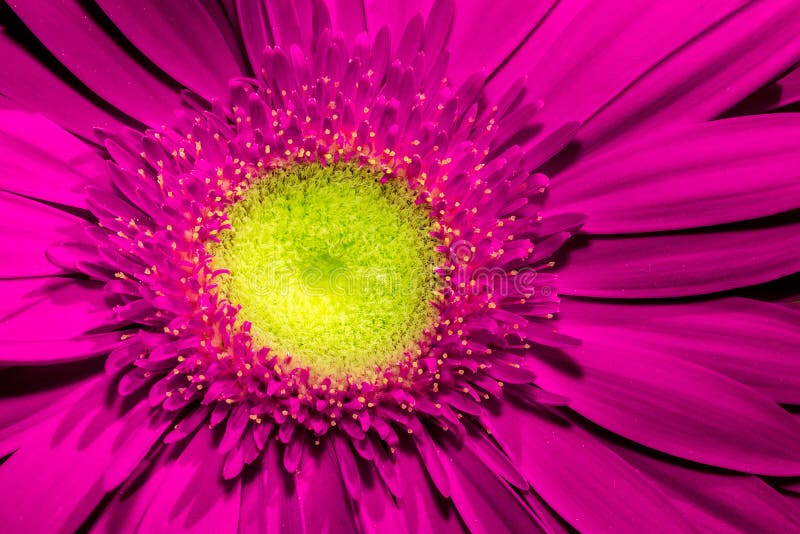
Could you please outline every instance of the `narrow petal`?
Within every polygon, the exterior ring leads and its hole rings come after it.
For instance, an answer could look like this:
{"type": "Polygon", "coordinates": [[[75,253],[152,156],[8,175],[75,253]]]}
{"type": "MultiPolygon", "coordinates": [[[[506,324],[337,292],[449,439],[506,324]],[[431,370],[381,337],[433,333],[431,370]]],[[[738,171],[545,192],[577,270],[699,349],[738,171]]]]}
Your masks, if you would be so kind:
{"type": "Polygon", "coordinates": [[[796,531],[800,526],[796,509],[790,501],[762,480],[753,476],[743,476],[688,468],[676,463],[653,458],[622,447],[614,447],[617,452],[657,486],[667,497],[680,514],[688,519],[697,530],[708,532],[782,532],[796,531]]]}
{"type": "Polygon", "coordinates": [[[764,217],[800,207],[800,122],[793,114],[777,114],[730,119],[675,129],[666,134],[654,136],[644,141],[603,152],[602,156],[585,160],[554,180],[549,190],[549,205],[556,211],[587,213],[589,217],[582,230],[591,233],[634,233],[695,228],[764,217]]]}
{"type": "Polygon", "coordinates": [[[0,356],[0,365],[50,365],[84,359],[107,354],[120,343],[120,334],[115,332],[84,336],[66,339],[42,340],[0,340],[4,347],[3,352],[0,356]]]}
{"type": "Polygon", "coordinates": [[[42,116],[11,110],[0,110],[0,188],[15,193],[67,205],[86,208],[86,190],[87,185],[101,186],[105,181],[105,162],[90,148],[42,116]]]}
{"type": "MultiPolygon", "coordinates": [[[[96,382],[86,395],[67,404],[69,410],[61,417],[48,419],[36,439],[25,443],[0,467],[0,486],[5,494],[0,505],[5,520],[4,527],[13,532],[42,532],[75,531],[102,499],[105,493],[102,483],[103,474],[114,461],[114,443],[124,427],[136,419],[140,425],[140,432],[145,436],[147,410],[134,410],[123,416],[117,404],[107,405],[104,401],[107,385],[104,379],[96,382]]],[[[159,436],[155,433],[147,435],[153,444],[159,436]]]]}
{"type": "Polygon", "coordinates": [[[301,507],[304,527],[310,532],[323,532],[340,530],[344,532],[357,532],[352,507],[342,479],[331,441],[325,439],[325,445],[311,448],[303,457],[302,464],[297,475],[297,490],[301,507]]]}
{"type": "Polygon", "coordinates": [[[374,36],[382,27],[387,26],[394,40],[394,45],[396,45],[408,21],[417,14],[427,15],[435,0],[410,0],[406,2],[387,2],[383,0],[364,0],[364,6],[368,30],[374,36]]]}
{"type": "Polygon", "coordinates": [[[800,223],[795,222],[788,224],[777,224],[746,230],[725,229],[718,231],[617,238],[591,238],[582,246],[576,246],[569,253],[567,262],[559,272],[559,290],[562,294],[609,298],[655,298],[700,295],[769,282],[794,273],[800,269],[800,258],[796,253],[800,244],[800,223]]]}
{"type": "Polygon", "coordinates": [[[670,123],[698,121],[715,117],[794,64],[800,56],[800,11],[793,0],[764,3],[735,0],[707,3],[685,1],[666,3],[632,0],[625,2],[570,0],[560,3],[490,84],[498,91],[520,76],[528,75],[530,92],[546,103],[540,118],[547,124],[559,124],[566,120],[577,120],[585,124],[579,137],[586,152],[620,135],[670,123]]]}
{"type": "MultiPolygon", "coordinates": [[[[83,8],[78,0],[65,0],[57,3],[35,0],[36,1],[14,3],[12,7],[25,24],[48,49],[78,78],[100,97],[134,118],[151,126],[159,126],[172,116],[172,111],[179,106],[179,95],[176,89],[164,83],[129,55],[112,37],[107,34],[83,8]]],[[[162,37],[168,36],[172,32],[167,32],[162,37]]]]}
{"type": "Polygon", "coordinates": [[[443,465],[451,482],[452,501],[470,532],[485,533],[500,531],[513,532],[530,532],[538,530],[538,522],[533,511],[529,509],[519,495],[469,449],[456,444],[447,436],[442,446],[445,459],[443,465]]]}
{"type": "Polygon", "coordinates": [[[13,72],[14,76],[0,76],[0,93],[8,96],[21,107],[43,113],[49,118],[68,130],[87,139],[92,138],[94,127],[118,129],[123,126],[119,116],[101,108],[87,96],[68,84],[21,45],[13,40],[5,31],[0,30],[0,54],[9,72],[13,72]]]}
{"type": "Polygon", "coordinates": [[[242,68],[237,62],[215,22],[206,11],[188,0],[172,0],[168,2],[145,0],[134,2],[114,0],[99,0],[98,4],[125,36],[154,63],[180,83],[209,99],[227,97],[227,80],[243,74],[242,68]]]}
{"type": "Polygon", "coordinates": [[[3,215],[0,225],[0,235],[4,236],[0,242],[0,256],[3,260],[0,264],[0,278],[55,275],[65,273],[64,269],[51,263],[45,255],[47,247],[60,241],[75,241],[80,236],[83,225],[81,219],[43,204],[8,193],[0,192],[0,211],[3,215]]]}
{"type": "Polygon", "coordinates": [[[488,75],[501,65],[517,46],[523,43],[529,34],[545,16],[556,2],[552,0],[466,0],[457,2],[455,22],[449,44],[451,55],[448,70],[448,79],[457,86],[475,72],[483,72],[488,75]],[[493,46],[484,46],[488,41],[493,46]]]}
{"type": "Polygon", "coordinates": [[[236,534],[239,517],[241,486],[241,480],[223,481],[221,477],[223,456],[216,449],[211,430],[203,427],[195,435],[177,459],[164,469],[168,470],[159,490],[153,498],[148,508],[142,515],[142,520],[138,527],[141,532],[189,531],[202,528],[212,532],[224,534],[236,534]]]}
{"type": "Polygon", "coordinates": [[[236,0],[236,8],[243,42],[251,67],[256,72],[260,71],[262,59],[262,55],[266,47],[273,44],[270,29],[265,3],[260,1],[246,0],[236,0]]]}
{"type": "Polygon", "coordinates": [[[0,280],[0,287],[6,300],[0,307],[0,339],[27,341],[68,339],[78,337],[93,330],[103,327],[113,327],[114,317],[113,311],[107,303],[107,296],[101,284],[61,278],[33,278],[16,280],[0,280]]]}
{"type": "Polygon", "coordinates": [[[721,373],[757,390],[779,403],[800,405],[800,313],[777,304],[770,304],[742,298],[727,298],[693,303],[657,304],[601,302],[564,299],[561,307],[563,327],[568,330],[589,327],[602,327],[608,336],[612,336],[626,345],[629,352],[641,347],[655,348],[721,373]]]}
{"type": "Polygon", "coordinates": [[[608,448],[600,439],[573,423],[551,414],[526,410],[511,402],[505,402],[497,415],[488,414],[486,418],[501,444],[527,478],[533,490],[577,530],[589,532],[613,532],[644,531],[656,528],[667,531],[686,531],[688,527],[662,494],[632,467],[608,448]]]}
{"type": "Polygon", "coordinates": [[[459,533],[463,532],[463,528],[452,502],[441,497],[426,474],[426,467],[417,454],[402,447],[397,452],[395,459],[398,472],[402,474],[399,481],[402,486],[400,507],[405,516],[408,529],[413,532],[440,534],[459,533]]]}
{"type": "Polygon", "coordinates": [[[800,437],[800,425],[785,411],[765,396],[727,377],[653,347],[630,344],[600,326],[575,325],[569,329],[583,340],[583,346],[569,349],[560,354],[552,353],[530,361],[531,368],[537,375],[537,384],[549,391],[569,398],[571,408],[600,426],[645,446],[685,459],[742,472],[780,476],[800,475],[800,452],[796,445],[800,437]]]}

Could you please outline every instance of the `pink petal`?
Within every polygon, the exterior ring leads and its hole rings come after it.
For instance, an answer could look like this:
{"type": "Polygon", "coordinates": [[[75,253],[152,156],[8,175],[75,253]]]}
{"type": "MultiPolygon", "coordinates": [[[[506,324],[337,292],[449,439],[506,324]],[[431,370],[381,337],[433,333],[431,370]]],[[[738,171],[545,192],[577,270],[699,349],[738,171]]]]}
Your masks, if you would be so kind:
{"type": "Polygon", "coordinates": [[[596,436],[576,425],[552,414],[529,411],[506,401],[499,414],[486,417],[501,444],[527,478],[533,490],[574,527],[582,531],[595,532],[647,531],[656,527],[663,531],[686,531],[688,527],[659,491],[626,462],[614,453],[596,436]]]}
{"type": "Polygon", "coordinates": [[[11,192],[54,202],[83,208],[87,208],[85,188],[89,185],[99,186],[107,181],[105,163],[93,150],[42,116],[18,111],[0,110],[0,188],[11,192]]]}
{"type": "MultiPolygon", "coordinates": [[[[242,71],[216,24],[205,10],[188,0],[172,0],[168,2],[145,0],[134,2],[115,0],[99,0],[98,4],[125,36],[152,61],[179,82],[207,98],[222,98],[228,95],[227,82],[230,78],[242,75],[242,71]]],[[[169,114],[161,118],[162,122],[173,115],[169,114]]]]}
{"type": "Polygon", "coordinates": [[[0,256],[4,259],[0,264],[0,278],[55,275],[64,274],[65,270],[51,263],[46,256],[47,247],[58,242],[76,240],[84,225],[84,221],[74,216],[40,203],[15,195],[0,191],[0,211],[3,215],[0,225],[0,256]]]}
{"type": "Polygon", "coordinates": [[[90,99],[83,95],[40,62],[27,50],[0,30],[0,54],[9,72],[14,72],[13,76],[0,76],[0,92],[8,97],[22,107],[43,113],[63,127],[85,138],[92,138],[94,128],[119,128],[123,126],[118,118],[103,110],[90,99]]]}
{"type": "Polygon", "coordinates": [[[590,238],[584,247],[576,245],[569,253],[567,262],[559,272],[559,290],[562,294],[609,298],[649,298],[676,297],[706,294],[768,282],[800,271],[800,258],[796,253],[800,245],[800,223],[793,222],[743,230],[725,229],[718,231],[617,238],[590,238]]]}
{"type": "Polygon", "coordinates": [[[589,217],[583,230],[590,233],[636,233],[701,227],[763,217],[800,207],[800,121],[792,114],[776,114],[730,119],[680,128],[602,153],[599,157],[587,159],[553,181],[549,189],[549,205],[556,211],[587,213],[589,217]]]}
{"type": "Polygon", "coordinates": [[[570,408],[602,427],[648,447],[685,459],[744,472],[778,476],[800,475],[800,451],[796,445],[800,439],[800,428],[790,415],[767,397],[725,376],[669,354],[654,346],[643,345],[615,335],[601,326],[575,325],[569,329],[584,341],[581,347],[568,349],[560,356],[555,353],[531,361],[531,369],[537,374],[537,384],[549,391],[568,397],[570,408]]]}
{"type": "Polygon", "coordinates": [[[651,305],[636,303],[608,303],[567,299],[562,302],[561,319],[562,328],[574,331],[588,327],[601,327],[607,335],[624,341],[631,349],[637,346],[655,348],[728,376],[765,394],[776,402],[800,405],[800,313],[779,305],[741,298],[727,298],[701,302],[651,305]]]}
{"type": "MultiPolygon", "coordinates": [[[[129,55],[100,27],[89,16],[77,0],[66,0],[56,3],[39,0],[13,3],[12,8],[39,40],[78,78],[100,97],[134,118],[152,126],[160,126],[179,104],[179,95],[175,89],[166,85],[129,55]]],[[[174,32],[169,31],[160,36],[165,38],[174,32]]]]}

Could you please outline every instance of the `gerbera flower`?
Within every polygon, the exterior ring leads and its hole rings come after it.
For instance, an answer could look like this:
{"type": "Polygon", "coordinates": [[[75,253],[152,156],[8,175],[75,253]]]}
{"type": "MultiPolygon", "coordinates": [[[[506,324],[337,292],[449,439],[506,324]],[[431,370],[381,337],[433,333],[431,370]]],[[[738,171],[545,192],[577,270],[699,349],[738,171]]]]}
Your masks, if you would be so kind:
{"type": "Polygon", "coordinates": [[[29,1],[3,6],[0,54],[6,67],[0,77],[0,201],[3,209],[0,434],[3,530],[11,532],[92,531],[98,532],[453,531],[795,530],[799,527],[800,427],[790,406],[800,404],[800,316],[796,273],[800,265],[800,117],[790,109],[800,98],[794,65],[800,60],[800,8],[795,0],[699,2],[387,2],[339,0],[203,2],[29,1]]]}

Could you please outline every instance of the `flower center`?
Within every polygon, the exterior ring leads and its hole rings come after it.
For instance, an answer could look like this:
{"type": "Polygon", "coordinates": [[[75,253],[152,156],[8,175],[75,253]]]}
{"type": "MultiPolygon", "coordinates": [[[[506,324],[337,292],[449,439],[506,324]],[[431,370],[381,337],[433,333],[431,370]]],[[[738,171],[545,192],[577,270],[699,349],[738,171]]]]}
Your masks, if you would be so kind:
{"type": "Polygon", "coordinates": [[[322,166],[308,163],[273,171],[251,185],[242,198],[226,211],[232,229],[221,232],[219,244],[213,247],[214,265],[231,273],[220,280],[221,294],[240,307],[239,318],[251,322],[253,338],[260,344],[291,357],[291,367],[303,366],[322,376],[358,376],[399,361],[407,355],[431,321],[435,309],[430,305],[437,287],[437,257],[428,210],[414,202],[414,193],[395,178],[382,183],[382,173],[353,165],[322,166]]]}

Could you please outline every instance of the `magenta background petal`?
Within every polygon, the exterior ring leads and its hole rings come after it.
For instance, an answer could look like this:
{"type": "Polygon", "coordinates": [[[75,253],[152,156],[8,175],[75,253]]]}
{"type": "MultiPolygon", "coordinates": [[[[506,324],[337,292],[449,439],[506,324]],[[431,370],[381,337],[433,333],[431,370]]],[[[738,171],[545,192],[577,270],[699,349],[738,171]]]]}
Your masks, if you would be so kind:
{"type": "Polygon", "coordinates": [[[0,365],[49,365],[83,359],[108,354],[120,341],[120,333],[105,333],[66,339],[0,340],[5,347],[0,357],[0,365]]]}
{"type": "Polygon", "coordinates": [[[621,340],[632,350],[637,346],[654,348],[726,375],[761,392],[777,402],[800,405],[800,313],[779,305],[741,298],[727,298],[695,303],[655,304],[600,302],[565,299],[561,309],[565,331],[602,326],[605,336],[621,340]]]}
{"type": "Polygon", "coordinates": [[[548,123],[578,120],[586,123],[580,138],[585,145],[598,146],[626,132],[672,123],[709,119],[721,113],[793,64],[800,51],[800,21],[793,0],[747,4],[739,0],[701,4],[687,0],[662,4],[644,0],[625,2],[622,8],[618,2],[590,2],[575,0],[561,3],[491,83],[497,92],[519,76],[529,74],[531,92],[547,103],[540,117],[548,123]]]}
{"type": "Polygon", "coordinates": [[[419,456],[407,450],[399,449],[395,459],[398,472],[402,474],[400,481],[402,488],[400,502],[402,510],[406,518],[406,524],[411,532],[452,533],[463,532],[463,528],[455,511],[450,501],[443,498],[435,489],[427,475],[425,465],[421,463],[419,456]]]}
{"type": "Polygon", "coordinates": [[[39,61],[20,45],[12,40],[4,31],[0,31],[0,55],[8,69],[13,69],[14,76],[0,76],[0,93],[8,96],[21,107],[34,111],[44,113],[63,127],[85,138],[92,138],[93,128],[119,128],[123,126],[119,119],[73,88],[39,61]]]}
{"type": "Polygon", "coordinates": [[[220,479],[222,455],[213,446],[212,432],[206,428],[201,428],[175,461],[164,467],[167,472],[161,485],[144,513],[138,528],[144,532],[173,531],[190,531],[202,528],[212,532],[223,534],[236,534],[239,518],[241,487],[240,479],[223,484],[220,479]],[[214,491],[207,490],[214,487],[214,491]]]}
{"type": "Polygon", "coordinates": [[[530,364],[537,377],[537,384],[547,390],[567,397],[571,408],[600,426],[643,445],[685,459],[744,472],[780,476],[800,475],[800,450],[795,446],[800,438],[800,425],[785,411],[767,397],[727,377],[653,347],[645,346],[618,336],[600,326],[565,325],[564,330],[581,337],[584,345],[564,351],[567,359],[576,367],[569,367],[554,356],[530,364]]]}
{"type": "Polygon", "coordinates": [[[91,330],[112,325],[114,320],[113,311],[106,301],[107,295],[99,284],[60,278],[33,278],[18,280],[0,280],[0,287],[8,300],[0,306],[0,339],[21,341],[53,339],[66,339],[79,336],[91,330]]]}
{"type": "Polygon", "coordinates": [[[15,193],[67,205],[86,208],[86,189],[88,185],[100,186],[108,180],[105,176],[106,163],[90,148],[42,116],[8,110],[0,110],[0,188],[15,193]]]}
{"type": "Polygon", "coordinates": [[[449,42],[451,56],[448,72],[448,79],[457,86],[475,72],[483,72],[488,76],[521,44],[532,30],[544,17],[550,8],[556,3],[552,0],[466,0],[457,0],[455,22],[449,42]]]}
{"type": "Polygon", "coordinates": [[[664,496],[632,467],[610,450],[595,436],[572,423],[545,412],[533,412],[509,402],[504,404],[500,413],[486,418],[499,441],[529,480],[532,488],[570,524],[581,531],[596,532],[635,531],[654,524],[665,530],[682,530],[688,528],[681,517],[670,506],[664,496]],[[616,498],[608,498],[607,487],[613,483],[616,498]]]}
{"type": "Polygon", "coordinates": [[[66,0],[56,3],[35,0],[15,3],[13,7],[16,13],[51,52],[76,76],[103,99],[138,120],[152,126],[160,126],[179,104],[179,95],[175,89],[164,83],[132,58],[85,13],[77,0],[66,0]]]}
{"type": "Polygon", "coordinates": [[[364,0],[364,6],[368,30],[374,36],[382,27],[387,26],[392,37],[392,46],[396,47],[408,21],[418,13],[427,14],[430,10],[435,0],[410,0],[406,2],[387,2],[383,0],[364,0]]]}
{"type": "Polygon", "coordinates": [[[47,247],[56,242],[74,240],[79,236],[83,227],[83,220],[40,203],[0,191],[0,212],[4,216],[0,220],[0,235],[4,236],[0,242],[0,256],[3,260],[0,264],[0,278],[4,278],[66,274],[63,269],[52,264],[45,255],[47,247]]]}
{"type": "Polygon", "coordinates": [[[265,3],[251,0],[236,0],[236,8],[243,44],[252,69],[257,72],[260,68],[261,59],[266,46],[271,45],[272,41],[265,3]]]}
{"type": "MultiPolygon", "coordinates": [[[[66,405],[66,415],[48,418],[42,427],[42,435],[25,443],[0,468],[0,484],[5,490],[0,506],[5,528],[12,532],[35,531],[45,532],[62,531],[75,531],[103,497],[102,475],[113,460],[112,452],[114,441],[128,419],[120,414],[117,406],[106,406],[104,402],[105,382],[98,382],[88,393],[66,405]],[[49,513],[41,513],[44,507],[49,513]]],[[[129,414],[144,423],[142,410],[129,414]]]]}
{"type": "Polygon", "coordinates": [[[756,477],[702,471],[651,458],[622,447],[615,447],[618,453],[661,489],[681,514],[690,521],[695,529],[710,532],[739,531],[756,532],[797,530],[800,526],[798,513],[784,497],[762,480],[756,477]]]}
{"type": "Polygon", "coordinates": [[[600,157],[588,159],[553,180],[549,192],[549,204],[554,211],[581,212],[590,216],[582,230],[591,233],[634,233],[693,228],[758,218],[800,207],[800,121],[791,113],[731,119],[684,127],[603,153],[600,157]]]}
{"type": "Polygon", "coordinates": [[[652,298],[677,297],[706,294],[768,282],[795,273],[800,267],[800,258],[796,253],[800,244],[800,223],[768,226],[757,229],[717,231],[638,237],[604,238],[591,238],[585,246],[570,251],[567,263],[559,271],[559,290],[562,294],[609,298],[652,298]]]}
{"type": "MultiPolygon", "coordinates": [[[[232,54],[219,29],[206,11],[188,0],[172,0],[168,2],[145,0],[134,2],[127,2],[123,0],[99,0],[99,5],[128,39],[152,61],[179,82],[207,98],[223,98],[227,96],[227,79],[242,74],[242,69],[232,54]]],[[[172,115],[168,114],[162,117],[162,123],[172,115]]]]}

